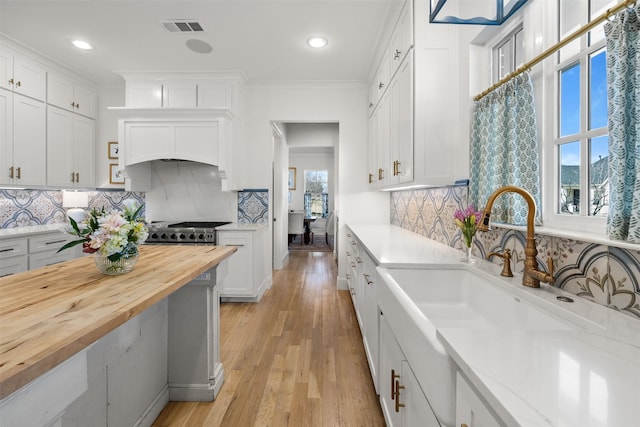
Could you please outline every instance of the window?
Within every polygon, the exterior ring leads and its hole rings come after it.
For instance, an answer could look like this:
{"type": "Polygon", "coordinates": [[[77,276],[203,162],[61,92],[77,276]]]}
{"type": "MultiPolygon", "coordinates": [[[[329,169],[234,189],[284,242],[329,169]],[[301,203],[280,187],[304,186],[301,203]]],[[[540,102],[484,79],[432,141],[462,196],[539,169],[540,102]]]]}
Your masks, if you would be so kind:
{"type": "MultiPolygon", "coordinates": [[[[564,47],[557,55],[555,109],[557,126],[553,140],[557,171],[553,189],[557,214],[563,216],[606,217],[608,193],[608,134],[606,68],[606,55],[603,28],[602,24],[587,34],[564,47]]],[[[564,38],[615,3],[601,0],[558,0],[559,20],[558,37],[564,38]]]]}
{"type": "Polygon", "coordinates": [[[508,36],[502,39],[493,49],[493,83],[496,83],[509,74],[513,72],[519,67],[524,64],[524,35],[522,25],[519,25],[515,30],[510,32],[508,36]]]}
{"type": "Polygon", "coordinates": [[[313,216],[325,218],[328,216],[328,170],[305,170],[304,175],[304,202],[305,216],[313,216]]]}

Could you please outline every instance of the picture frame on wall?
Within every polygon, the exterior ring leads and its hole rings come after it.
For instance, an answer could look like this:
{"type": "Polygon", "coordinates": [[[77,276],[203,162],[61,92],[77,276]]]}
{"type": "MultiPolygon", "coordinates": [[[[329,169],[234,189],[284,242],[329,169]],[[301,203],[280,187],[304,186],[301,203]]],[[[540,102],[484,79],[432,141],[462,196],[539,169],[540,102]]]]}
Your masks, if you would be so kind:
{"type": "Polygon", "coordinates": [[[288,189],[291,190],[295,190],[296,188],[296,168],[294,167],[290,167],[288,173],[288,189]]]}
{"type": "Polygon", "coordinates": [[[110,164],[109,167],[110,175],[109,180],[110,184],[124,184],[125,182],[123,171],[120,169],[118,164],[110,164]]]}
{"type": "Polygon", "coordinates": [[[108,142],[108,158],[111,159],[118,159],[119,157],[119,146],[118,142],[114,141],[110,141],[112,142],[108,142]]]}

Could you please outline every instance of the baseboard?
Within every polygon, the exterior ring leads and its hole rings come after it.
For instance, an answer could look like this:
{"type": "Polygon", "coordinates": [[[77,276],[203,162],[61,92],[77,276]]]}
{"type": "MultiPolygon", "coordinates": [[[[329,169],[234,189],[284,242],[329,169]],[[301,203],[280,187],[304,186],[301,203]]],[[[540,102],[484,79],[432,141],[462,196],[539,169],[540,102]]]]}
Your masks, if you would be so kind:
{"type": "Polygon", "coordinates": [[[169,388],[167,384],[163,388],[156,396],[134,424],[133,427],[150,427],[157,418],[163,409],[169,401],[169,388]]]}

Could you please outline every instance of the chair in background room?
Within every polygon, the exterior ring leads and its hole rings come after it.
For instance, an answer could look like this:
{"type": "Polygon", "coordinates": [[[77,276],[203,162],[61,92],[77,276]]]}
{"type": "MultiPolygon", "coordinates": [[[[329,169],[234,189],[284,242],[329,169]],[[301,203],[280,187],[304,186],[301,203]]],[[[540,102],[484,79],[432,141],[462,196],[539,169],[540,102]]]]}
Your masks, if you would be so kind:
{"type": "Polygon", "coordinates": [[[301,244],[302,246],[304,243],[304,212],[289,212],[288,217],[288,231],[289,237],[299,235],[301,244]]]}
{"type": "Polygon", "coordinates": [[[314,233],[321,233],[325,235],[325,240],[327,245],[329,245],[329,235],[334,235],[334,215],[331,211],[326,219],[319,218],[314,222],[310,224],[311,232],[311,242],[314,243],[314,233]]]}

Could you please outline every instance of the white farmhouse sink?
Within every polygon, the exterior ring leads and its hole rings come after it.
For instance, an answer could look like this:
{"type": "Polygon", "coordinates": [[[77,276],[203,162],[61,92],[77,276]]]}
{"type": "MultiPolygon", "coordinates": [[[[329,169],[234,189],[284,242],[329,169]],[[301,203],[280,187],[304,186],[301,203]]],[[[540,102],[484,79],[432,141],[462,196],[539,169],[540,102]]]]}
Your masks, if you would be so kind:
{"type": "Polygon", "coordinates": [[[515,290],[500,284],[500,277],[493,278],[480,271],[460,269],[390,269],[378,268],[382,281],[377,290],[378,305],[389,324],[431,405],[441,424],[453,427],[455,419],[455,385],[456,365],[446,352],[437,336],[437,330],[447,328],[482,329],[565,330],[580,329],[578,326],[544,309],[525,299],[521,300],[515,290]]]}
{"type": "Polygon", "coordinates": [[[465,270],[454,269],[442,270],[414,270],[391,270],[391,277],[408,297],[436,328],[507,329],[548,330],[569,330],[576,329],[575,325],[547,311],[497,288],[489,279],[465,270]]]}

